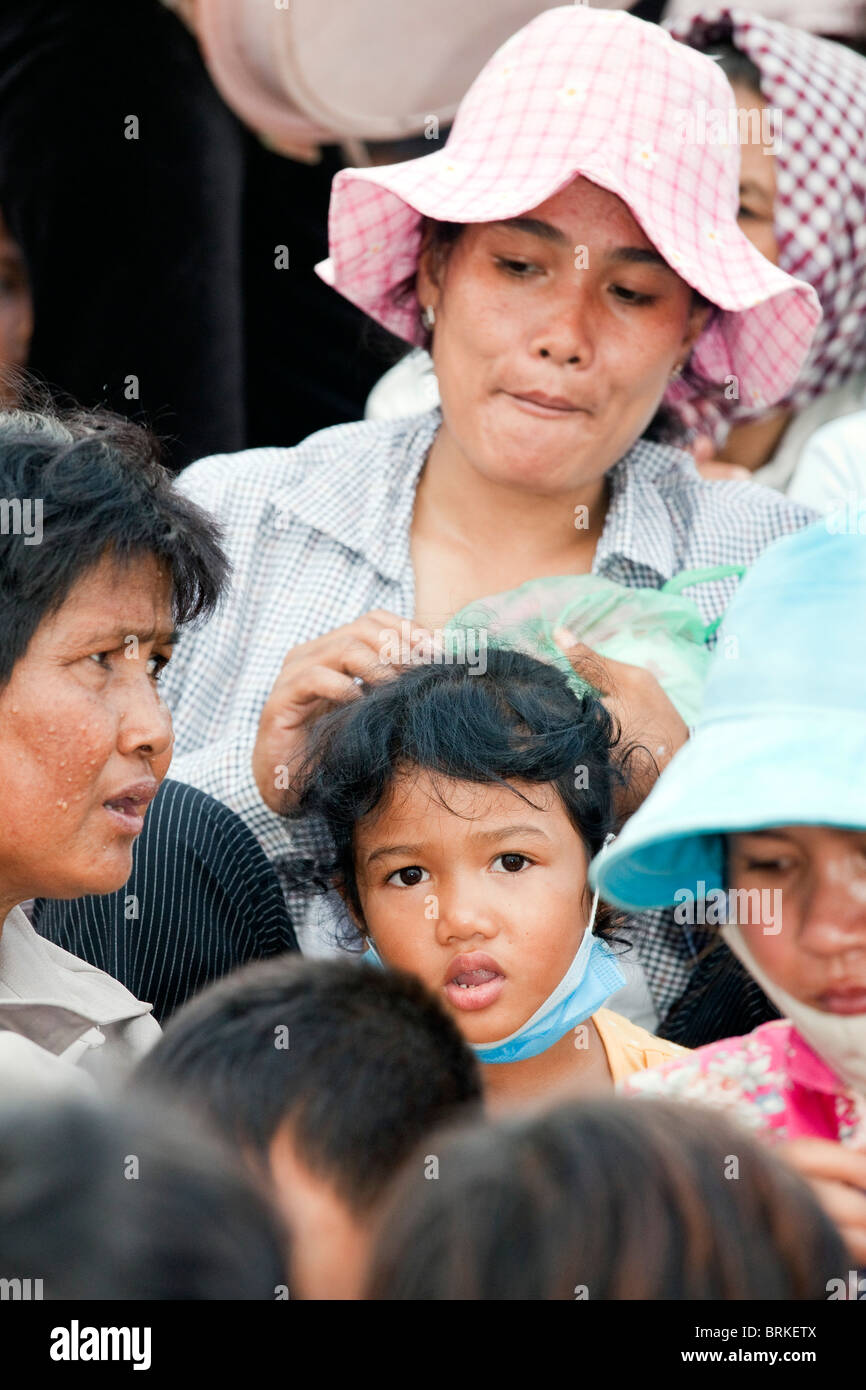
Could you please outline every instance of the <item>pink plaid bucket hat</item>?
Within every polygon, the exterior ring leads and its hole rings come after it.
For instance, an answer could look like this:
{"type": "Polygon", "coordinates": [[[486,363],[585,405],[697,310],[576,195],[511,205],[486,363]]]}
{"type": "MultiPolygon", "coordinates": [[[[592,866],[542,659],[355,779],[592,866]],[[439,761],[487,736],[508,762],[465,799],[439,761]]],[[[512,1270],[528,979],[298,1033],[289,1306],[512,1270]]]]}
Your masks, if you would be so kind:
{"type": "MultiPolygon", "coordinates": [[[[395,290],[417,271],[423,217],[457,224],[497,221],[526,214],[581,175],[621,198],[660,254],[685,281],[722,311],[697,340],[689,364],[708,381],[721,384],[733,376],[741,399],[754,408],[774,403],[792,388],[822,313],[815,290],[769,263],[737,227],[739,152],[738,144],[700,143],[708,109],[736,110],[728,80],[707,57],[673,40],[664,30],[627,14],[574,5],[544,12],[498,48],[463,98],[444,149],[400,165],[342,170],[334,178],[329,215],[329,258],[315,267],[321,278],[393,333],[418,346],[427,341],[415,304],[396,300],[395,290]]],[[[683,378],[670,382],[665,398],[675,409],[697,393],[683,378]]]]}

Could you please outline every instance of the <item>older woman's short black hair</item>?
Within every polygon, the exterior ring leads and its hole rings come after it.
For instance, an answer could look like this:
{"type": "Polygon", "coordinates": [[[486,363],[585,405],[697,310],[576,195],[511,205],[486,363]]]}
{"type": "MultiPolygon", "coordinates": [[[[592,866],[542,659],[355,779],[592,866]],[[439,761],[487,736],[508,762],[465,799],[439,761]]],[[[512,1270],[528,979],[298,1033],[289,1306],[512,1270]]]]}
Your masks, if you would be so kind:
{"type": "Polygon", "coordinates": [[[147,429],[105,411],[52,413],[41,410],[0,411],[0,686],[5,685],[43,620],[59,609],[78,580],[110,553],[122,563],[139,556],[153,555],[165,566],[172,584],[174,620],[178,627],[211,615],[225,586],[228,570],[217,524],[178,491],[160,459],[160,444],[147,429]]]}
{"type": "MultiPolygon", "coordinates": [[[[506,646],[488,646],[484,672],[465,661],[402,667],[396,678],[367,685],[361,697],[322,716],[312,731],[305,764],[298,774],[290,816],[318,815],[324,820],[334,846],[334,862],[323,867],[325,880],[338,884],[359,921],[363,918],[355,870],[354,841],[358,822],[382,803],[397,776],[427,771],[436,778],[510,787],[517,781],[555,789],[590,858],[617,824],[615,797],[625,785],[628,754],[620,750],[620,733],[604,704],[592,693],[577,697],[561,670],[506,646]]],[[[595,932],[608,935],[616,920],[611,910],[599,902],[595,932]]]]}

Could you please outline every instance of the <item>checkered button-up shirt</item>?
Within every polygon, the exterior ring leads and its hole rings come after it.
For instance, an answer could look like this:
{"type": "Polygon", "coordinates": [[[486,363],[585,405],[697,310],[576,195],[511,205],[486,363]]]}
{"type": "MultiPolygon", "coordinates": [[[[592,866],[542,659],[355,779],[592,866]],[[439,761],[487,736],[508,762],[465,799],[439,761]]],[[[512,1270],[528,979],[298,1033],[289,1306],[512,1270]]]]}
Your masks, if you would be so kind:
{"type": "MultiPolygon", "coordinates": [[[[409,534],[417,483],[442,417],[438,408],[406,419],[358,422],[322,430],[293,448],[263,448],[200,460],[180,475],[180,488],[220,520],[233,567],[232,592],[220,613],[203,629],[184,635],[163,681],[174,714],[177,744],[171,775],[203,789],[231,806],[254,831],[281,880],[303,950],[320,955],[334,949],[336,929],[347,921],[336,894],[317,892],[312,881],[330,848],[322,825],[288,823],[263,804],[252,773],[251,757],[261,711],[289,650],[380,607],[412,620],[416,601],[409,534]]],[[[610,502],[592,571],[631,587],[656,587],[684,569],[752,562],[771,541],[805,525],[812,513],[751,482],[703,482],[685,452],[640,440],[610,472],[610,502]]],[[[738,582],[734,576],[687,589],[708,623],[726,609],[738,582]]]]}

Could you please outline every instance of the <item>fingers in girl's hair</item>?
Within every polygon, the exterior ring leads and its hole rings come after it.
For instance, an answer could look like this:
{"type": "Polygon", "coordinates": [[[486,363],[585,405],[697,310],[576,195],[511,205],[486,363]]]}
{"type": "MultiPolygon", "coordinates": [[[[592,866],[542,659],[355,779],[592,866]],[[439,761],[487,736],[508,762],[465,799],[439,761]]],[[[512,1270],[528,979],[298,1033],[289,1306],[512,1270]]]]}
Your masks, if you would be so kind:
{"type": "Polygon", "coordinates": [[[313,667],[325,667],[354,676],[361,676],[365,679],[375,680],[377,669],[380,677],[387,675],[384,659],[387,653],[374,628],[359,632],[355,627],[341,632],[336,631],[315,642],[293,650],[286,658],[271,693],[279,698],[291,700],[295,681],[313,667]]]}
{"type": "MultiPolygon", "coordinates": [[[[356,668],[360,666],[371,670],[377,666],[383,666],[387,663],[389,650],[389,630],[366,624],[357,624],[343,632],[331,634],[310,656],[315,656],[317,662],[330,666],[334,669],[345,669],[347,660],[353,662],[356,668]]],[[[360,674],[359,669],[353,669],[351,674],[360,674]]]]}
{"type": "Polygon", "coordinates": [[[371,653],[377,656],[390,633],[401,631],[401,627],[407,620],[386,610],[373,610],[359,618],[298,645],[287,652],[282,663],[282,671],[291,670],[314,661],[332,665],[334,656],[348,644],[359,641],[363,642],[370,647],[371,653]]]}
{"type": "Polygon", "coordinates": [[[383,613],[380,618],[377,614],[372,621],[365,617],[355,627],[354,634],[357,639],[365,642],[376,655],[378,663],[384,668],[392,668],[387,673],[393,674],[393,668],[431,660],[442,651],[443,645],[441,634],[435,633],[418,623],[383,613]]]}
{"type": "Polygon", "coordinates": [[[361,640],[342,645],[315,664],[302,666],[293,671],[282,687],[280,697],[286,704],[295,704],[302,700],[315,698],[342,699],[352,698],[361,692],[363,686],[392,678],[395,673],[388,665],[381,662],[378,654],[361,640]]]}
{"type": "Polygon", "coordinates": [[[336,669],[371,684],[392,677],[394,673],[393,665],[388,661],[388,648],[374,648],[362,640],[356,640],[343,646],[334,656],[330,664],[336,669]]]}
{"type": "Polygon", "coordinates": [[[375,610],[370,613],[362,616],[353,626],[360,632],[376,634],[384,630],[399,635],[413,636],[418,634],[426,639],[432,639],[433,633],[422,624],[414,619],[409,619],[396,615],[385,610],[375,610]]]}
{"type": "Polygon", "coordinates": [[[608,665],[608,659],[600,657],[593,649],[583,642],[576,642],[572,634],[563,628],[556,628],[553,633],[554,640],[567,657],[576,673],[602,696],[610,695],[613,683],[608,665]]]}
{"type": "Polygon", "coordinates": [[[633,666],[602,655],[584,642],[577,641],[567,629],[558,626],[553,633],[554,639],[569,658],[576,669],[585,665],[597,667],[599,671],[614,677],[618,672],[627,673],[635,670],[633,666]]]}
{"type": "MultiPolygon", "coordinates": [[[[324,665],[310,665],[297,673],[290,687],[281,692],[282,698],[281,703],[287,708],[301,709],[305,706],[317,706],[321,700],[339,702],[353,699],[361,694],[362,687],[353,676],[324,665]]],[[[310,718],[315,713],[311,708],[310,718]]],[[[307,719],[307,715],[303,713],[302,718],[307,719]]]]}
{"type": "Polygon", "coordinates": [[[380,659],[391,667],[398,668],[419,664],[428,664],[432,661],[441,662],[447,649],[447,637],[440,631],[431,629],[414,621],[402,620],[399,627],[390,626],[378,629],[375,636],[379,644],[380,659]]]}
{"type": "Polygon", "coordinates": [[[332,635],[350,636],[364,633],[369,636],[374,634],[383,628],[400,630],[401,626],[409,621],[406,617],[384,609],[375,609],[363,614],[351,622],[333,630],[332,635]]]}

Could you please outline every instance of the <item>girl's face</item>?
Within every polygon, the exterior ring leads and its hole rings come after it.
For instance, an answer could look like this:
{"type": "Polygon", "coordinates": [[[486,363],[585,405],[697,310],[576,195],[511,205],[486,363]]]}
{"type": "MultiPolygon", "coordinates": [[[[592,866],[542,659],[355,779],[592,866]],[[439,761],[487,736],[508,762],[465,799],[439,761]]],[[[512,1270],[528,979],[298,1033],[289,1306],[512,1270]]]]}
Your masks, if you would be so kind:
{"type": "Polygon", "coordinates": [[[490,481],[550,496],[597,481],[633,445],[654,416],[674,367],[684,363],[710,311],[695,307],[691,288],[663,261],[626,206],[617,196],[581,178],[517,220],[467,225],[441,267],[428,251],[422,255],[417,284],[419,303],[436,310],[432,352],[442,400],[444,425],[452,444],[490,481]]]}
{"type": "Polygon", "coordinates": [[[776,158],[773,148],[777,132],[771,126],[771,112],[764,102],[762,96],[743,83],[737,82],[731,84],[739,111],[749,113],[745,120],[741,117],[741,134],[740,147],[741,158],[738,220],[741,231],[764,256],[774,264],[778,264],[778,245],[775,232],[776,158]]]}
{"type": "Polygon", "coordinates": [[[439,778],[439,797],[427,772],[397,777],[386,800],[357,826],[355,844],[356,874],[366,927],[385,963],[418,976],[452,1014],[468,1042],[492,1042],[515,1031],[534,1013],[561,980],[581,943],[588,918],[587,858],[580,838],[552,787],[517,783],[516,787],[543,809],[537,810],[508,789],[439,778]]]}
{"type": "Polygon", "coordinates": [[[145,811],[168,769],[172,748],[172,720],[156,686],[159,673],[171,653],[172,629],[171,585],[153,557],[144,557],[121,567],[107,558],[80,579],[58,611],[43,620],[0,695],[0,892],[12,902],[36,896],[64,898],[115,891],[129,878],[133,843],[142,829],[145,811]]]}
{"type": "Polygon", "coordinates": [[[866,832],[818,827],[791,826],[731,836],[728,841],[729,878],[733,889],[765,891],[764,902],[772,913],[772,892],[777,890],[780,912],[771,923],[753,920],[757,914],[749,912],[750,921],[739,928],[757,962],[776,983],[801,1002],[824,1011],[846,1015],[866,1013],[866,832]]]}

